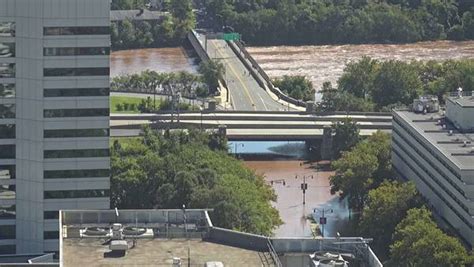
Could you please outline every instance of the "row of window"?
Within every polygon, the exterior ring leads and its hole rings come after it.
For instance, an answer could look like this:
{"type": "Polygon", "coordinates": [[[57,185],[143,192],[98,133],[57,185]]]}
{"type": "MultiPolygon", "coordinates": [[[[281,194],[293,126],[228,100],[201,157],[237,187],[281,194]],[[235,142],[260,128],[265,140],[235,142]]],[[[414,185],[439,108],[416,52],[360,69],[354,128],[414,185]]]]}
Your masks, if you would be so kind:
{"type": "Polygon", "coordinates": [[[4,119],[15,118],[15,105],[13,104],[0,104],[0,119],[4,119]]]}
{"type": "Polygon", "coordinates": [[[440,163],[454,175],[459,181],[464,182],[461,177],[461,174],[458,172],[446,162],[446,160],[442,158],[430,147],[425,146],[421,140],[415,135],[411,134],[410,130],[396,117],[398,116],[393,116],[393,121],[402,128],[414,138],[416,142],[420,144],[423,147],[430,152],[431,155],[437,159],[439,163],[440,163]]]}
{"type": "Polygon", "coordinates": [[[59,219],[59,211],[44,211],[44,219],[59,219]]]}
{"type": "Polygon", "coordinates": [[[44,158],[82,158],[103,157],[109,157],[109,149],[73,149],[69,150],[45,150],[44,153],[44,158]]]}
{"type": "Polygon", "coordinates": [[[59,237],[59,231],[44,231],[43,233],[43,237],[45,240],[52,239],[57,239],[58,241],[59,237]]]}
{"type": "Polygon", "coordinates": [[[82,169],[80,170],[54,170],[44,171],[44,178],[47,179],[70,178],[88,178],[109,177],[110,175],[110,170],[108,169],[82,169]]]}
{"type": "Polygon", "coordinates": [[[15,145],[0,145],[0,159],[15,159],[16,155],[16,152],[15,145]]]}
{"type": "MultiPolygon", "coordinates": [[[[426,156],[424,152],[418,150],[416,146],[402,134],[395,128],[397,127],[393,127],[392,131],[399,137],[405,141],[412,149],[414,149],[416,153],[438,173],[447,182],[452,186],[463,196],[467,199],[466,195],[463,189],[462,189],[453,181],[448,177],[444,173],[440,168],[429,159],[426,156]]],[[[392,140],[397,143],[398,143],[396,139],[392,140]]],[[[422,144],[417,143],[420,145],[422,144]]]]}
{"type": "Polygon", "coordinates": [[[43,93],[44,97],[70,97],[101,96],[109,96],[110,92],[109,88],[75,88],[73,89],[44,89],[43,93]]]}
{"type": "Polygon", "coordinates": [[[15,219],[16,217],[16,209],[15,205],[0,205],[0,220],[8,220],[15,219]]]}
{"type": "MultiPolygon", "coordinates": [[[[397,157],[405,163],[405,165],[421,179],[426,186],[430,188],[432,192],[436,194],[438,198],[442,200],[450,209],[452,211],[473,231],[474,227],[470,221],[464,218],[464,216],[459,213],[444,197],[439,191],[434,188],[432,184],[428,181],[415,169],[407,161],[396,149],[393,149],[393,151],[397,156],[397,157]]],[[[403,173],[394,166],[395,169],[398,173],[400,175],[406,180],[409,180],[403,174],[403,173]]]]}
{"type": "Polygon", "coordinates": [[[110,72],[109,68],[107,67],[92,67],[88,68],[45,68],[43,71],[44,77],[69,77],[76,76],[74,77],[81,76],[109,76],[110,72]]]}
{"type": "Polygon", "coordinates": [[[6,124],[8,125],[0,125],[0,139],[14,139],[15,137],[15,125],[11,124],[6,124]]]}
{"type": "MultiPolygon", "coordinates": [[[[425,174],[430,177],[432,181],[434,181],[439,187],[444,189],[444,193],[445,192],[465,211],[469,214],[470,214],[469,209],[466,205],[453,194],[450,190],[445,188],[438,178],[439,177],[432,173],[426,168],[425,168],[423,164],[418,164],[419,168],[422,169],[425,174]]],[[[417,162],[415,157],[405,149],[403,147],[397,140],[393,140],[393,142],[405,152],[409,157],[412,161],[417,162]]],[[[416,154],[419,154],[418,150],[416,154]]]]}
{"type": "Polygon", "coordinates": [[[13,22],[0,22],[0,37],[14,37],[15,35],[15,23],[13,22]]]}
{"type": "MultiPolygon", "coordinates": [[[[63,130],[44,130],[44,138],[70,138],[91,137],[109,137],[109,129],[70,129],[66,130],[62,129],[63,130]]],[[[1,129],[0,127],[0,131],[1,133],[1,129]]]]}
{"type": "Polygon", "coordinates": [[[16,245],[0,245],[0,255],[15,254],[16,254],[16,245]]]}
{"type": "Polygon", "coordinates": [[[88,27],[44,27],[44,35],[47,36],[70,35],[110,35],[110,27],[106,26],[91,27],[87,26],[88,27]]]}
{"type": "Polygon", "coordinates": [[[16,172],[15,165],[0,165],[0,180],[3,179],[15,179],[16,177],[16,172]]]}
{"type": "Polygon", "coordinates": [[[108,108],[103,108],[105,109],[50,109],[44,110],[44,118],[48,118],[69,117],[94,117],[109,116],[110,112],[108,108]]]}
{"type": "Polygon", "coordinates": [[[13,84],[0,84],[0,98],[11,98],[15,97],[15,85],[13,84]]]}
{"type": "Polygon", "coordinates": [[[16,197],[16,186],[14,185],[0,185],[0,200],[14,200],[16,197]]]}
{"type": "Polygon", "coordinates": [[[16,237],[16,226],[14,225],[0,225],[0,240],[9,239],[15,239],[16,237]]]}
{"type": "Polygon", "coordinates": [[[95,190],[74,190],[52,191],[44,191],[44,199],[59,199],[80,198],[98,198],[109,197],[110,193],[110,191],[109,190],[101,189],[97,189],[95,190]]]}
{"type": "Polygon", "coordinates": [[[13,63],[0,63],[0,78],[15,78],[15,64],[13,63]]]}
{"type": "MultiPolygon", "coordinates": [[[[44,56],[86,56],[105,55],[109,55],[110,53],[110,48],[106,47],[59,47],[57,48],[44,48],[44,56]]],[[[0,44],[0,50],[1,48],[1,42],[0,44]]],[[[0,52],[0,56],[1,58],[1,54],[0,52]]]]}
{"type": "Polygon", "coordinates": [[[15,44],[13,43],[6,43],[0,42],[0,58],[15,57],[15,44]]]}

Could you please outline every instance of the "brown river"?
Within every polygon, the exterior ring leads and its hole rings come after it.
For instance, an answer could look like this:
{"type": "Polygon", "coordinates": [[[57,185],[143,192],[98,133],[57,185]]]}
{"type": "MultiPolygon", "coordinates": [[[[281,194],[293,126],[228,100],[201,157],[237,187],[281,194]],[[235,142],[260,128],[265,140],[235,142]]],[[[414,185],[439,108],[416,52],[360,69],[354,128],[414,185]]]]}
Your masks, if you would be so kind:
{"type": "MultiPolygon", "coordinates": [[[[357,45],[294,46],[248,47],[249,51],[271,77],[276,77],[284,75],[304,75],[310,78],[316,88],[320,88],[324,81],[331,81],[334,85],[342,73],[346,63],[357,60],[364,56],[369,56],[376,59],[386,60],[393,59],[406,61],[417,60],[440,60],[451,59],[474,58],[474,41],[457,42],[447,41],[438,41],[434,42],[425,42],[410,44],[399,44],[387,45],[379,44],[357,45]]],[[[194,72],[196,71],[195,58],[188,58],[188,54],[183,48],[160,48],[156,49],[148,49],[128,50],[113,52],[111,56],[111,73],[113,77],[121,74],[134,73],[147,69],[163,72],[168,72],[184,70],[194,72]]]]}

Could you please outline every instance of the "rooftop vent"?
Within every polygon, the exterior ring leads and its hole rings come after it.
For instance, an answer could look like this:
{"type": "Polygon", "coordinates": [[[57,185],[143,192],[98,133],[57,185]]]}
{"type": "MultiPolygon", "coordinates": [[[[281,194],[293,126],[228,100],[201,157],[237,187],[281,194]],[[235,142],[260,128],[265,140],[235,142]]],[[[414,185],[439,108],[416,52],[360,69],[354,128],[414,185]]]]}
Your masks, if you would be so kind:
{"type": "Polygon", "coordinates": [[[413,105],[412,107],[414,112],[417,113],[424,113],[422,114],[430,113],[434,113],[439,111],[439,102],[437,97],[433,95],[424,95],[426,96],[421,96],[413,101],[413,105]]]}
{"type": "Polygon", "coordinates": [[[112,226],[112,235],[111,239],[114,240],[122,240],[123,238],[123,229],[122,224],[118,223],[114,223],[112,226]]]}
{"type": "Polygon", "coordinates": [[[451,136],[453,135],[453,130],[449,130],[448,135],[451,136]]]}

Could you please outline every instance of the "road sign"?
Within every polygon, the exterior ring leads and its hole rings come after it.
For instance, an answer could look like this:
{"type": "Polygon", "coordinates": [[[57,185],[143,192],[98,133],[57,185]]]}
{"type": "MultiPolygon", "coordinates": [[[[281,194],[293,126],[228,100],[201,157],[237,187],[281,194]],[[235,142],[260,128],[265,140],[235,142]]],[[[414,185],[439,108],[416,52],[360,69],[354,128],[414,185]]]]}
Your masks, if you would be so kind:
{"type": "Polygon", "coordinates": [[[236,41],[241,39],[239,33],[224,33],[223,38],[223,40],[228,41],[236,41]]]}
{"type": "Polygon", "coordinates": [[[320,217],[320,223],[321,225],[325,225],[327,222],[327,218],[325,217],[320,217]]]}
{"type": "Polygon", "coordinates": [[[303,190],[307,190],[308,188],[308,184],[306,183],[301,183],[301,189],[303,190]]]}

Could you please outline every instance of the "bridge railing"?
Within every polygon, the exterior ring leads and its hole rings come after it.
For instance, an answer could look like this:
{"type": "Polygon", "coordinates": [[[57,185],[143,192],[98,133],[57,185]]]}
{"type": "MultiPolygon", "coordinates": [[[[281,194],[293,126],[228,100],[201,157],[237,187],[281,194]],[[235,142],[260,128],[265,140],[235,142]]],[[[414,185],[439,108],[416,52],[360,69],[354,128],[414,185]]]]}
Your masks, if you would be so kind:
{"type": "Polygon", "coordinates": [[[250,72],[255,72],[256,77],[257,81],[261,80],[258,77],[259,75],[263,80],[266,85],[258,83],[265,89],[265,85],[270,91],[276,95],[281,99],[294,105],[302,107],[306,107],[306,103],[304,101],[293,98],[285,94],[280,90],[274,86],[270,78],[260,66],[257,62],[250,54],[242,43],[238,41],[234,42],[229,42],[230,46],[234,52],[239,58],[246,66],[250,72]],[[246,60],[246,58],[250,63],[249,65],[246,60]],[[235,43],[235,46],[231,45],[235,43]],[[241,53],[244,55],[242,57],[241,53]]]}

